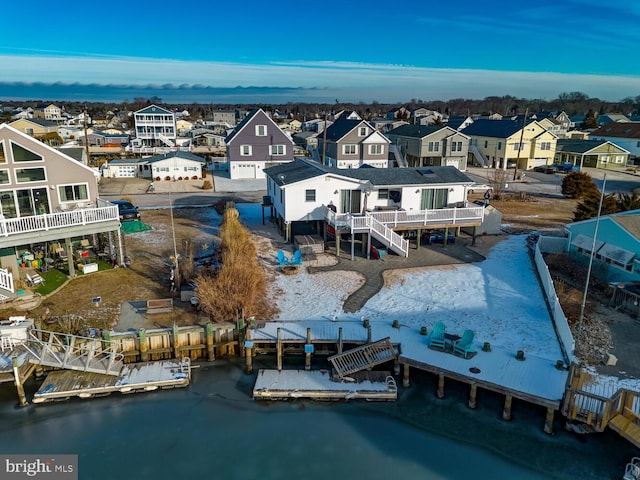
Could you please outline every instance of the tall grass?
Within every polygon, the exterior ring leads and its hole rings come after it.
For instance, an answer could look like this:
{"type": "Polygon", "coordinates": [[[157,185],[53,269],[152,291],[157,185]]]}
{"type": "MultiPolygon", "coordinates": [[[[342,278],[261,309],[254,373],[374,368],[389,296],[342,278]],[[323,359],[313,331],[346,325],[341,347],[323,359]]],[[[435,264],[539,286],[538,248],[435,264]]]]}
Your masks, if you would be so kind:
{"type": "Polygon", "coordinates": [[[228,208],[224,211],[220,231],[221,243],[220,247],[221,255],[221,267],[216,274],[206,273],[199,275],[196,280],[196,294],[200,301],[200,307],[215,322],[235,321],[242,317],[254,317],[258,319],[266,319],[273,315],[276,310],[267,298],[267,277],[258,259],[256,246],[248,231],[240,221],[238,211],[234,208],[228,208]]]}

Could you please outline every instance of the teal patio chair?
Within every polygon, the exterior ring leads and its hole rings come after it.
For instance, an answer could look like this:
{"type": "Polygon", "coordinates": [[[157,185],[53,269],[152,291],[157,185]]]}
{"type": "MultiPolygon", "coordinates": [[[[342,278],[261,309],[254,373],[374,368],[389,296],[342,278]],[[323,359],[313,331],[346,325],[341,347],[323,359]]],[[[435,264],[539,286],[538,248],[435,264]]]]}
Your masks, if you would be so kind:
{"type": "Polygon", "coordinates": [[[435,348],[439,348],[443,350],[445,349],[446,342],[445,339],[445,333],[446,327],[442,322],[438,321],[434,323],[434,326],[430,336],[430,342],[429,346],[435,348]]]}
{"type": "Polygon", "coordinates": [[[453,343],[454,353],[462,355],[465,359],[468,358],[468,355],[475,353],[472,346],[474,338],[474,332],[471,330],[465,330],[462,337],[458,340],[453,343]]]}

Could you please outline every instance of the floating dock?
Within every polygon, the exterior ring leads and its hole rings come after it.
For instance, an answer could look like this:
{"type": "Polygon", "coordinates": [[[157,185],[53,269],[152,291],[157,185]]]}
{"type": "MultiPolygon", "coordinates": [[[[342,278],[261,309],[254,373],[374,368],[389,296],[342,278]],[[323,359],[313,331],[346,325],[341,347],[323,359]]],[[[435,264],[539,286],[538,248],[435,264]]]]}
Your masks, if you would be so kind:
{"type": "Polygon", "coordinates": [[[253,392],[253,400],[283,400],[300,398],[329,401],[336,401],[356,399],[362,399],[370,401],[395,401],[397,397],[397,388],[395,380],[389,372],[373,371],[358,372],[341,379],[337,377],[333,378],[328,370],[307,371],[303,370],[279,370],[261,369],[258,373],[253,392]]]}
{"type": "Polygon", "coordinates": [[[116,376],[89,372],[81,372],[69,370],[56,371],[49,373],[40,388],[34,395],[32,403],[40,403],[67,400],[72,397],[87,398],[105,396],[117,391],[124,394],[146,392],[161,389],[169,389],[189,386],[191,366],[187,357],[181,361],[171,360],[139,363],[125,365],[120,376],[116,376]]]}

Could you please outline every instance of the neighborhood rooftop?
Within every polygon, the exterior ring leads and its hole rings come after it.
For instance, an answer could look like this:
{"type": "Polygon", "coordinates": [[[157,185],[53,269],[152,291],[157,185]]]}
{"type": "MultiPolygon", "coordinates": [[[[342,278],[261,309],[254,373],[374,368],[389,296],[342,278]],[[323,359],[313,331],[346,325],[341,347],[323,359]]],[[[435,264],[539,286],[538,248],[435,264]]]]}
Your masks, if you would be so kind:
{"type": "Polygon", "coordinates": [[[300,158],[291,163],[272,167],[265,169],[265,174],[272,178],[278,185],[285,185],[328,174],[350,178],[363,181],[368,181],[373,185],[379,186],[390,185],[454,184],[473,183],[471,179],[454,167],[446,166],[434,167],[391,169],[373,168],[341,169],[323,165],[312,160],[300,158]]]}

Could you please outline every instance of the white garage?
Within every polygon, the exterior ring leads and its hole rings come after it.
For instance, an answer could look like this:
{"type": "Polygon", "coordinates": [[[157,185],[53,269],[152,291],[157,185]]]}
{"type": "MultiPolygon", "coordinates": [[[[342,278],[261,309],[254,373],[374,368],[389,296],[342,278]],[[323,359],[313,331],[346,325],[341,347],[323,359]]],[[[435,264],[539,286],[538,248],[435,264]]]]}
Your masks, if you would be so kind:
{"type": "Polygon", "coordinates": [[[232,163],[231,166],[230,179],[255,179],[256,175],[255,164],[251,163],[232,163]]]}

